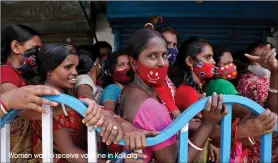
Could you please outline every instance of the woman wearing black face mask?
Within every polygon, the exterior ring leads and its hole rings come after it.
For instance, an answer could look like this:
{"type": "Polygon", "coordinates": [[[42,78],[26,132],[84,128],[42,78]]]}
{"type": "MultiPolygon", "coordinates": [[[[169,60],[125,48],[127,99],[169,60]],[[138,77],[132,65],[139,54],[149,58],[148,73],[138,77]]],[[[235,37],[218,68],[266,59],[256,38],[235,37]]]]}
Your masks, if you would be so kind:
{"type": "MultiPolygon", "coordinates": [[[[36,64],[35,59],[33,54],[36,50],[32,48],[41,46],[41,41],[39,33],[27,26],[19,24],[7,26],[2,35],[1,48],[1,63],[2,61],[1,70],[1,89],[2,93],[27,85],[27,81],[25,77],[30,75],[32,69],[36,64]]],[[[27,154],[31,153],[31,140],[30,125],[29,121],[19,117],[14,120],[11,125],[11,152],[21,154],[27,154]]],[[[12,162],[18,160],[12,158],[12,162]]]]}

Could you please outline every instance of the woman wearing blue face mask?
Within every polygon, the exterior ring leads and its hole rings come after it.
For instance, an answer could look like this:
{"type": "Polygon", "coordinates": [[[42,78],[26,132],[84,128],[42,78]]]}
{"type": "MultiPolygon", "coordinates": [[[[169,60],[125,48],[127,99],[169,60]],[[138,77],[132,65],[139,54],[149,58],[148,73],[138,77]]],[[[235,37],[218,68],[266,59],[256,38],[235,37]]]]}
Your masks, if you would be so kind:
{"type": "MultiPolygon", "coordinates": [[[[7,26],[2,35],[1,48],[1,64],[1,93],[4,93],[20,87],[27,86],[27,81],[26,77],[30,77],[33,73],[36,66],[36,61],[35,57],[37,52],[36,48],[40,47],[42,43],[41,44],[40,34],[33,29],[27,26],[19,24],[7,26]]],[[[32,152],[31,148],[32,146],[31,141],[30,122],[18,116],[11,124],[11,152],[19,154],[28,154],[32,152]]],[[[12,162],[19,161],[12,157],[12,162]]]]}

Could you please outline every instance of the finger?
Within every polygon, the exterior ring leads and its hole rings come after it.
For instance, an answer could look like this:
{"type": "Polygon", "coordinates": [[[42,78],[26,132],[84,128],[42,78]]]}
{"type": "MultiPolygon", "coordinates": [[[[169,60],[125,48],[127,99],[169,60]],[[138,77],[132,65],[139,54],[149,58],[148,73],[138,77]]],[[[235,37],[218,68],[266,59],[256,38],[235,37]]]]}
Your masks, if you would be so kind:
{"type": "Polygon", "coordinates": [[[209,97],[206,104],[205,111],[209,112],[211,110],[212,98],[213,97],[209,97]]]}
{"type": "Polygon", "coordinates": [[[211,111],[214,112],[215,112],[217,108],[218,98],[217,94],[214,92],[213,91],[212,100],[211,111]]]}
{"type": "Polygon", "coordinates": [[[124,136],[124,139],[126,147],[129,151],[130,148],[130,138],[128,136],[124,136]]]}
{"type": "Polygon", "coordinates": [[[114,141],[114,144],[118,144],[123,137],[123,131],[121,127],[119,125],[118,127],[118,132],[117,136],[114,141]]]}
{"type": "Polygon", "coordinates": [[[98,110],[96,117],[95,115],[95,119],[97,119],[96,124],[93,126],[96,128],[101,126],[102,125],[103,121],[101,124],[101,121],[100,120],[103,119],[104,121],[104,117],[102,108],[97,108],[97,112],[98,110]],[[98,123],[99,121],[100,121],[100,123],[98,123]]]}
{"type": "Polygon", "coordinates": [[[215,156],[212,151],[211,157],[211,161],[214,162],[215,160],[215,156]]]}
{"type": "Polygon", "coordinates": [[[273,52],[273,48],[272,50],[266,53],[267,54],[263,56],[263,59],[264,63],[267,63],[268,59],[272,54],[273,52]]]}
{"type": "Polygon", "coordinates": [[[153,137],[159,135],[160,132],[158,131],[152,131],[142,130],[146,137],[147,136],[153,137]]]}
{"type": "Polygon", "coordinates": [[[272,130],[272,128],[274,128],[276,126],[277,122],[277,118],[273,118],[272,122],[271,122],[263,127],[267,130],[272,130]]]}
{"type": "Polygon", "coordinates": [[[147,147],[146,138],[145,136],[141,136],[140,139],[141,137],[142,148],[143,148],[147,147]]]}
{"type": "Polygon", "coordinates": [[[249,54],[244,54],[248,59],[259,62],[260,61],[260,57],[258,56],[253,56],[249,54]]]}
{"type": "Polygon", "coordinates": [[[37,111],[37,112],[46,113],[47,115],[48,111],[47,110],[36,104],[32,103],[30,103],[27,108],[27,109],[31,109],[37,111]]]}
{"type": "Polygon", "coordinates": [[[163,19],[161,15],[160,17],[159,15],[160,23],[163,23],[163,19]]]}
{"type": "Polygon", "coordinates": [[[59,104],[56,102],[54,102],[41,97],[34,96],[30,96],[30,100],[31,102],[36,104],[39,105],[43,105],[43,104],[52,106],[56,106],[59,104]]]}
{"type": "Polygon", "coordinates": [[[218,102],[216,112],[220,114],[222,113],[222,109],[224,108],[223,105],[223,96],[221,93],[218,97],[218,102]]]}
{"type": "Polygon", "coordinates": [[[88,115],[85,115],[85,118],[81,121],[85,124],[86,124],[90,122],[96,115],[97,114],[97,110],[93,110],[93,109],[89,107],[87,110],[91,110],[91,113],[90,111],[88,115]]]}
{"type": "Polygon", "coordinates": [[[130,150],[135,150],[136,142],[136,140],[134,136],[132,136],[134,135],[130,136],[130,150]]]}
{"type": "Polygon", "coordinates": [[[111,133],[110,133],[108,138],[106,142],[107,145],[110,145],[116,137],[118,133],[118,129],[113,129],[113,126],[112,129],[111,133]]]}
{"type": "Polygon", "coordinates": [[[272,53],[270,57],[269,57],[267,61],[268,63],[272,63],[276,58],[275,58],[277,53],[275,52],[273,53],[272,53]]]}
{"type": "Polygon", "coordinates": [[[108,125],[108,124],[107,120],[106,122],[104,122],[101,128],[100,134],[102,138],[104,134],[108,125]]]}
{"type": "MultiPolygon", "coordinates": [[[[275,113],[271,112],[271,113],[263,122],[263,126],[265,126],[265,129],[267,125],[271,125],[271,123],[275,122],[276,123],[277,122],[276,115],[275,113]]],[[[273,127],[272,125],[270,128],[273,127]]]]}
{"type": "Polygon", "coordinates": [[[104,142],[107,142],[109,136],[112,131],[112,125],[110,124],[108,124],[104,133],[104,137],[103,135],[102,140],[104,142]]]}
{"type": "Polygon", "coordinates": [[[102,113],[100,120],[98,120],[94,126],[94,128],[96,128],[101,127],[104,122],[104,117],[102,113]]]}
{"type": "Polygon", "coordinates": [[[261,120],[259,121],[264,121],[266,118],[267,120],[267,118],[271,113],[272,112],[268,109],[266,109],[265,112],[264,112],[257,117],[257,119],[261,120]]]}
{"type": "Polygon", "coordinates": [[[141,136],[139,135],[137,135],[134,137],[135,141],[135,147],[133,147],[137,150],[138,150],[142,149],[142,145],[141,136]]]}
{"type": "Polygon", "coordinates": [[[85,117],[89,119],[89,122],[86,123],[87,126],[90,126],[91,125],[95,127],[97,122],[101,119],[102,113],[101,114],[97,113],[97,115],[93,116],[91,114],[87,117],[85,117]]]}

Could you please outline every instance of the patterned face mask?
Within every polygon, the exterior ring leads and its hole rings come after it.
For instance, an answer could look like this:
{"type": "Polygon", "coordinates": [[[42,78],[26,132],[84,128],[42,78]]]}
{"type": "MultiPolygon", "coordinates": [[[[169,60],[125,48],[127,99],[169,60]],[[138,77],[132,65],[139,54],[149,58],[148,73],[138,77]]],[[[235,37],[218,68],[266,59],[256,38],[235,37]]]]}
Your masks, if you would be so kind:
{"type": "Polygon", "coordinates": [[[170,64],[172,65],[175,61],[177,57],[178,53],[178,49],[176,48],[168,48],[168,59],[170,64]]]}
{"type": "Polygon", "coordinates": [[[233,63],[229,63],[231,64],[228,64],[216,69],[216,75],[219,77],[227,80],[231,80],[236,78],[237,76],[237,72],[236,67],[233,63]]]}

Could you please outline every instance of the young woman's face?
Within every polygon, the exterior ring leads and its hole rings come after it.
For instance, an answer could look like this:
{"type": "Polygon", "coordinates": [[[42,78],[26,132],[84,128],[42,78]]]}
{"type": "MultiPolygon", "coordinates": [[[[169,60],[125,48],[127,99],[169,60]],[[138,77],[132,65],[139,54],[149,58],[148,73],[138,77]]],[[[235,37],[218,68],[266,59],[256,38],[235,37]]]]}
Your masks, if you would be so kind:
{"type": "Polygon", "coordinates": [[[169,66],[168,57],[167,46],[166,41],[158,37],[154,37],[147,43],[145,49],[139,54],[138,61],[143,65],[150,68],[157,68],[162,67],[169,66]]]}
{"type": "Polygon", "coordinates": [[[100,55],[102,60],[106,60],[109,55],[111,54],[111,50],[110,49],[105,47],[106,48],[100,48],[100,55]]]}
{"type": "Polygon", "coordinates": [[[62,63],[56,68],[49,73],[48,72],[47,80],[49,81],[57,87],[62,89],[66,89],[73,88],[76,82],[77,75],[78,75],[77,71],[77,67],[79,63],[79,59],[77,55],[68,55],[62,63]]]}
{"type": "Polygon", "coordinates": [[[42,44],[41,40],[39,36],[33,36],[35,37],[31,37],[33,38],[27,41],[22,44],[13,41],[11,44],[11,48],[13,52],[14,53],[21,56],[19,58],[21,63],[22,62],[24,61],[24,57],[20,54],[24,54],[25,51],[34,47],[41,47],[42,45],[42,44]]]}
{"type": "Polygon", "coordinates": [[[196,58],[198,62],[203,62],[208,63],[214,65],[215,65],[215,62],[213,58],[214,53],[213,52],[212,48],[209,44],[205,44],[205,45],[201,53],[198,54],[196,58]]]}
{"type": "Polygon", "coordinates": [[[114,71],[121,71],[126,69],[130,69],[130,64],[129,60],[128,55],[122,55],[118,57],[117,60],[116,66],[114,71]]]}
{"type": "Polygon", "coordinates": [[[229,64],[234,62],[233,59],[232,54],[231,53],[227,51],[228,52],[224,52],[222,56],[221,56],[219,61],[217,65],[219,67],[221,67],[229,64]]]}
{"type": "Polygon", "coordinates": [[[161,34],[165,37],[166,41],[167,39],[167,44],[168,48],[177,48],[177,43],[178,45],[177,40],[177,35],[169,31],[166,31],[161,34]]]}

